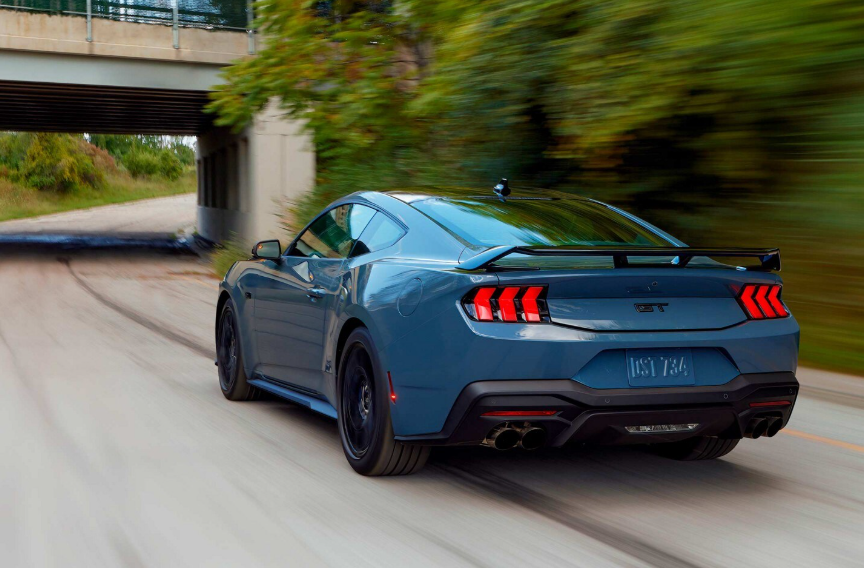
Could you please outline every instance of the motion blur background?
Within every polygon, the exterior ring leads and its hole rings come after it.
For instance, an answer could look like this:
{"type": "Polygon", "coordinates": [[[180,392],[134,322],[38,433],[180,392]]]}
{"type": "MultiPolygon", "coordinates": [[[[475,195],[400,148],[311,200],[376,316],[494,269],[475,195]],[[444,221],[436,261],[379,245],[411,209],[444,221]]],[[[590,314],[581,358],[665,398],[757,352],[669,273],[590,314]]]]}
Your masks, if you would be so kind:
{"type": "MultiPolygon", "coordinates": [[[[784,298],[802,325],[802,362],[811,366],[864,374],[864,245],[864,3],[856,0],[474,0],[274,0],[256,3],[259,53],[228,68],[209,109],[218,124],[240,129],[274,98],[289,116],[306,120],[318,155],[315,190],[285,211],[290,233],[333,199],[349,192],[432,184],[488,188],[503,176],[515,187],[540,186],[592,196],[634,212],[695,246],[780,246],[783,256],[784,298]]],[[[10,134],[0,136],[0,220],[113,201],[194,191],[195,179],[189,140],[156,137],[10,134]]],[[[243,30],[250,19],[246,0],[179,0],[179,25],[243,30]]],[[[95,17],[135,22],[171,23],[173,2],[92,0],[95,17]]],[[[82,15],[86,0],[0,0],[4,8],[82,15]]],[[[218,273],[247,247],[227,246],[215,264],[218,273]]],[[[16,12],[0,9],[0,18],[16,12]]]]}
{"type": "Polygon", "coordinates": [[[780,246],[783,258],[784,298],[802,324],[801,363],[864,374],[864,117],[864,3],[856,0],[476,0],[429,0],[304,2],[284,0],[259,3],[260,31],[279,40],[262,49],[258,57],[228,70],[226,85],[212,106],[223,124],[241,125],[273,95],[291,115],[309,120],[318,152],[318,183],[311,198],[295,206],[291,224],[296,227],[333,198],[360,189],[379,189],[422,184],[454,184],[485,188],[504,176],[515,186],[541,186],[588,195],[628,209],[695,246],[780,246]]]}
{"type": "Polygon", "coordinates": [[[28,132],[0,132],[0,393],[0,552],[3,566],[284,566],[288,558],[299,566],[644,566],[671,568],[747,566],[862,566],[864,514],[864,244],[864,1],[848,0],[266,0],[253,5],[247,0],[0,0],[0,127],[28,132]],[[515,190],[534,185],[594,197],[632,211],[694,246],[779,246],[783,257],[784,298],[802,325],[800,390],[791,424],[773,439],[745,440],[723,460],[681,464],[629,448],[567,448],[529,453],[456,448],[438,452],[424,471],[409,478],[377,480],[357,476],[345,460],[336,425],[296,404],[273,400],[232,404],[221,395],[214,360],[214,323],[219,281],[235,258],[248,257],[252,238],[288,239],[329,201],[355,191],[449,184],[487,193],[504,176],[515,190]],[[203,238],[224,241],[209,258],[187,254],[195,225],[203,238]],[[291,119],[305,121],[307,132],[298,136],[291,119]]]}

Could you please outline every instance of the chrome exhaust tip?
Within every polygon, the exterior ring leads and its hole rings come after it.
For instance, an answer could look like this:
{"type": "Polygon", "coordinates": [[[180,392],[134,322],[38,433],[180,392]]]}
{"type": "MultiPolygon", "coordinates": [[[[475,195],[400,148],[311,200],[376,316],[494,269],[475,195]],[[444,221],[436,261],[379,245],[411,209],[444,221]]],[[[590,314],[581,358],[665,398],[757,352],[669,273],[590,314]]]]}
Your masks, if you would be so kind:
{"type": "Polygon", "coordinates": [[[498,450],[507,450],[515,448],[519,444],[521,436],[519,431],[505,424],[497,427],[491,431],[483,442],[483,444],[494,448],[498,450]]]}

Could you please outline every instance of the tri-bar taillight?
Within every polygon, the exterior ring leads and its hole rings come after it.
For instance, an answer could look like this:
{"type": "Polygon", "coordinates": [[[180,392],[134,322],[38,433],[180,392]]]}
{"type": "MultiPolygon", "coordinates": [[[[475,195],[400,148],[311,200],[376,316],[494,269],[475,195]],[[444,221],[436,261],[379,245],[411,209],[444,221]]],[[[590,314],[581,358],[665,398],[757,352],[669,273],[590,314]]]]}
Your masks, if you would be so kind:
{"type": "Polygon", "coordinates": [[[781,285],[770,285],[748,284],[743,287],[739,296],[738,300],[747,315],[751,319],[772,319],[789,317],[789,313],[785,306],[780,299],[781,285]]]}
{"type": "Polygon", "coordinates": [[[462,305],[465,311],[470,318],[477,321],[491,321],[521,323],[541,323],[550,321],[546,299],[546,286],[532,285],[524,286],[486,286],[477,288],[468,293],[462,300],[462,305]]]}

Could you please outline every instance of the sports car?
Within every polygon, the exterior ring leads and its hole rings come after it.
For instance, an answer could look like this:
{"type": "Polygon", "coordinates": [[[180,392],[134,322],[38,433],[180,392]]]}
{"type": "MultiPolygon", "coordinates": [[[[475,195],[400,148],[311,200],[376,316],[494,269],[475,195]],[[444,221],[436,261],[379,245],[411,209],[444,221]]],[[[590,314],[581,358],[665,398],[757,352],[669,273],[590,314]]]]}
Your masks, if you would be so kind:
{"type": "Polygon", "coordinates": [[[410,474],[424,466],[433,446],[483,446],[504,450],[591,444],[633,444],[677,460],[703,460],[724,457],[744,438],[772,437],[788,423],[799,390],[796,378],[799,327],[782,298],[778,248],[693,248],[628,212],[595,200],[552,191],[513,189],[503,180],[491,191],[447,188],[355,193],[330,204],[284,248],[275,240],[258,242],[249,260],[236,262],[221,282],[216,315],[217,366],[221,390],[230,401],[250,400],[268,392],[337,420],[344,454],[356,472],[369,476],[410,474]]]}

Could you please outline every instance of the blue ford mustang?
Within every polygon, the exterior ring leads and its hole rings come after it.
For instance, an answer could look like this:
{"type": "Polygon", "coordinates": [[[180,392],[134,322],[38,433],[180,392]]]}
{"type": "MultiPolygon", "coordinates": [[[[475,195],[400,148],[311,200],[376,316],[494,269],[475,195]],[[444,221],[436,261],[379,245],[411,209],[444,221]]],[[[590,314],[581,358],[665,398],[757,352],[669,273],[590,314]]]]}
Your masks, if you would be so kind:
{"type": "Polygon", "coordinates": [[[249,400],[266,391],[337,419],[345,456],[356,471],[365,475],[404,475],[421,469],[434,445],[484,445],[499,449],[553,447],[576,443],[641,444],[662,455],[681,460],[714,459],[729,453],[742,438],[771,437],[787,424],[799,389],[795,376],[800,329],[781,298],[780,259],[778,249],[702,249],[690,247],[635,216],[597,201],[549,191],[509,190],[504,179],[492,193],[452,189],[356,193],[332,203],[283,250],[277,240],[257,243],[251,259],[234,264],[221,283],[215,323],[220,386],[228,400],[249,400]]]}

